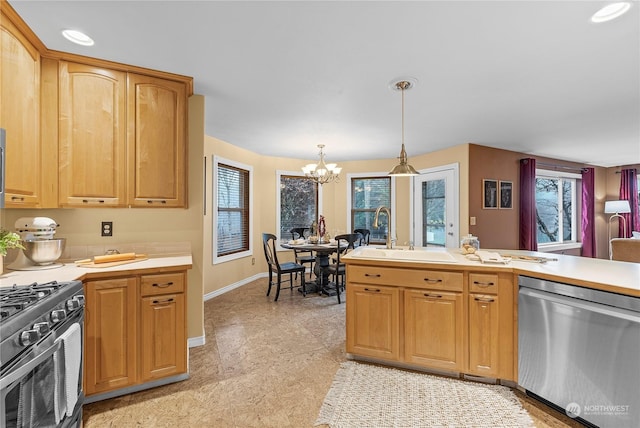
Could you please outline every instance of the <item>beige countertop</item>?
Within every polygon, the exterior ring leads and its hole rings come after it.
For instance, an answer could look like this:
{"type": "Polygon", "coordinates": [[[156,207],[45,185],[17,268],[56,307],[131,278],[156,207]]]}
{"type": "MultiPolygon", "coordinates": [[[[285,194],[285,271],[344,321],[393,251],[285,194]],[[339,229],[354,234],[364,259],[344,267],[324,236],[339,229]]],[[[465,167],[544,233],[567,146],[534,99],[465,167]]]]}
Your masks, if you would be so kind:
{"type": "MultiPolygon", "coordinates": [[[[369,247],[359,247],[353,252],[340,259],[348,264],[369,264],[373,261],[379,266],[389,266],[413,268],[427,267],[439,269],[458,270],[477,270],[510,271],[516,274],[557,281],[565,283],[640,297],[640,263],[632,263],[582,257],[525,251],[507,250],[487,250],[504,254],[515,254],[558,259],[544,263],[512,260],[505,264],[484,264],[479,261],[470,260],[462,254],[459,249],[453,249],[447,250],[454,260],[450,262],[432,262],[409,260],[358,257],[358,252],[369,247]]],[[[414,251],[424,251],[424,249],[417,249],[414,251]]]]}
{"type": "Polygon", "coordinates": [[[155,271],[170,268],[190,268],[192,264],[192,258],[190,254],[184,255],[163,255],[153,256],[147,259],[121,265],[101,268],[78,267],[74,262],[66,262],[60,267],[51,269],[47,269],[23,271],[16,271],[5,269],[2,275],[0,275],[0,287],[11,286],[15,284],[22,285],[29,284],[35,282],[61,281],[80,280],[102,276],[126,274],[138,274],[148,270],[155,271]]]}

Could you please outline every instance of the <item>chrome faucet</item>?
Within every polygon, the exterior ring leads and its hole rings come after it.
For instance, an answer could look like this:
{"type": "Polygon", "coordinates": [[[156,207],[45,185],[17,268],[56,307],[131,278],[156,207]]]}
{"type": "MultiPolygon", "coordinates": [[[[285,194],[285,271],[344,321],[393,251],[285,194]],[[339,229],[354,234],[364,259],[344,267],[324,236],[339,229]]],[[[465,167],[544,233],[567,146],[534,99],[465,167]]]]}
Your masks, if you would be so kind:
{"type": "Polygon", "coordinates": [[[388,229],[386,239],[386,249],[392,249],[391,228],[391,214],[389,209],[385,206],[380,206],[376,209],[375,213],[373,225],[374,228],[378,228],[378,222],[380,211],[384,211],[386,213],[388,220],[388,229]]]}

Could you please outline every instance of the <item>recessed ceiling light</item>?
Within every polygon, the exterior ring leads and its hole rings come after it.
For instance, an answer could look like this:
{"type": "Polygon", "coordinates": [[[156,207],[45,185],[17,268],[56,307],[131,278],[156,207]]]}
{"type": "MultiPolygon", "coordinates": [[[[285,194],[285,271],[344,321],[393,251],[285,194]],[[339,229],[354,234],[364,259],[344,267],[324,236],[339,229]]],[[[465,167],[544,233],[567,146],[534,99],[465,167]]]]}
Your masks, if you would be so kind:
{"type": "Polygon", "coordinates": [[[603,7],[599,10],[591,17],[591,21],[595,23],[599,23],[609,21],[614,19],[622,15],[628,11],[631,6],[631,2],[616,2],[603,7]]]}
{"type": "Polygon", "coordinates": [[[80,31],[67,29],[62,31],[63,36],[70,41],[77,44],[84,46],[90,46],[94,45],[94,41],[90,37],[80,31]]]}

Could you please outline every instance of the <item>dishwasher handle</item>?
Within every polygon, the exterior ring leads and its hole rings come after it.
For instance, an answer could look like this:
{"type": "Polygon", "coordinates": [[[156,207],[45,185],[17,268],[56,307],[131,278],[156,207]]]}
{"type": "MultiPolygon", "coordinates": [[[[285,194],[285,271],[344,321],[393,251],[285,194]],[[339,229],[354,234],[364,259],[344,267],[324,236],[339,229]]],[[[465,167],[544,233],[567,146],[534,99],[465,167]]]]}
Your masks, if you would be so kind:
{"type": "Polygon", "coordinates": [[[616,318],[623,319],[636,323],[640,323],[640,314],[623,308],[617,308],[593,302],[582,300],[544,291],[536,290],[524,287],[520,287],[519,294],[577,308],[616,318]]]}

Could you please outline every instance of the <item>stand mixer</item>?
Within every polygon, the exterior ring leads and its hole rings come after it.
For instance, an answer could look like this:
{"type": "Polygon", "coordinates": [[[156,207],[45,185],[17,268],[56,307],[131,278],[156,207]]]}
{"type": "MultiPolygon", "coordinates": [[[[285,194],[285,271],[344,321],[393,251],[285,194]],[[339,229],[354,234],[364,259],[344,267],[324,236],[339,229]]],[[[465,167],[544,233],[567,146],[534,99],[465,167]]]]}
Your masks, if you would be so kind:
{"type": "Polygon", "coordinates": [[[12,270],[36,270],[57,268],[64,265],[61,263],[53,263],[62,255],[66,242],[64,238],[54,238],[58,224],[53,219],[45,217],[23,217],[16,220],[14,226],[16,231],[20,236],[25,249],[19,251],[15,261],[6,267],[12,270]]]}

